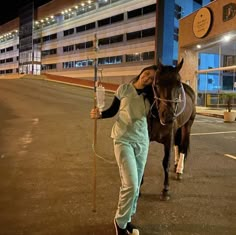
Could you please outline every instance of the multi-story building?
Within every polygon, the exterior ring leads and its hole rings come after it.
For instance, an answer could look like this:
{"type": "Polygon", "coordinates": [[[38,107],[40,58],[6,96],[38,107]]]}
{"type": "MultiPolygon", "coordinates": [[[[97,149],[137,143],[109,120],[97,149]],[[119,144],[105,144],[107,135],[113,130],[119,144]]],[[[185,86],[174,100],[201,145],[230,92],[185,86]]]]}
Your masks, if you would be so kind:
{"type": "Polygon", "coordinates": [[[165,64],[176,64],[178,59],[178,23],[180,18],[198,9],[211,1],[197,0],[171,0],[165,1],[149,0],[53,0],[48,3],[35,9],[32,3],[21,8],[19,17],[5,24],[0,26],[0,76],[9,77],[18,77],[24,74],[52,74],[90,80],[94,78],[94,64],[97,63],[99,71],[103,73],[103,81],[117,84],[132,79],[144,66],[155,63],[157,55],[165,64]],[[159,33],[157,38],[157,27],[159,33]]]}

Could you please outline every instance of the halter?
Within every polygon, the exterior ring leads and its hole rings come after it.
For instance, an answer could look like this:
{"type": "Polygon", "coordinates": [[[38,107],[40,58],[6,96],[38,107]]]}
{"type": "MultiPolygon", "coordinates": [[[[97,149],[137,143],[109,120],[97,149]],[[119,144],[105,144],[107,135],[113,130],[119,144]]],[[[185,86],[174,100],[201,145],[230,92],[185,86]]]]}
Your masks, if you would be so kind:
{"type": "MultiPolygon", "coordinates": [[[[178,98],[172,99],[164,99],[157,96],[157,93],[155,88],[156,86],[156,74],[155,76],[152,85],[153,92],[154,94],[154,101],[152,105],[151,106],[151,111],[155,103],[158,110],[158,101],[163,101],[165,105],[169,102],[170,103],[175,103],[176,105],[174,113],[174,117],[177,118],[184,110],[186,106],[186,95],[184,90],[183,85],[184,84],[180,83],[181,93],[180,93],[178,98]],[[177,113],[179,103],[183,103],[183,105],[180,111],[177,113]],[[182,100],[181,98],[182,96],[182,100]]],[[[151,115],[155,117],[153,114],[151,115]]]]}

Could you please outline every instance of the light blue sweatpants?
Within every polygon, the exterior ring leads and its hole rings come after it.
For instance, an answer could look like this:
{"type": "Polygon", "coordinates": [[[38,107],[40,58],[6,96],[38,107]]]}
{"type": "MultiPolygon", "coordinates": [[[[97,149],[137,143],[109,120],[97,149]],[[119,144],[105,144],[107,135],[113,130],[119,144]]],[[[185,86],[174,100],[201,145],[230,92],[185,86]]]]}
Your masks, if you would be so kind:
{"type": "Polygon", "coordinates": [[[131,221],[131,217],[135,214],[139,195],[139,191],[142,178],[147,159],[149,144],[149,140],[145,143],[128,142],[116,140],[114,140],[114,151],[116,159],[119,169],[121,184],[119,196],[118,206],[115,217],[117,223],[120,228],[126,228],[127,223],[131,221]]]}

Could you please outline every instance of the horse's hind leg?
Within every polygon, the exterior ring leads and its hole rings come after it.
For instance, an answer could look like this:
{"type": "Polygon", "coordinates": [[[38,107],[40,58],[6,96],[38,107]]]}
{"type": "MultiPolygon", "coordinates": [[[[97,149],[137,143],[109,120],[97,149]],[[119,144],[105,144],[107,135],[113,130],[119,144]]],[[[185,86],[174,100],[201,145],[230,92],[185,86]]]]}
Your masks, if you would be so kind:
{"type": "Polygon", "coordinates": [[[191,127],[190,123],[186,123],[181,129],[181,142],[179,146],[179,149],[180,155],[176,170],[176,176],[177,180],[181,180],[182,178],[183,173],[184,169],[184,165],[187,154],[189,148],[190,136],[190,127],[191,127]]]}
{"type": "Polygon", "coordinates": [[[185,154],[184,153],[180,153],[180,156],[176,170],[176,178],[177,180],[181,180],[182,179],[183,169],[184,171],[184,166],[185,154]]]}
{"type": "Polygon", "coordinates": [[[174,154],[175,158],[174,165],[174,172],[176,173],[177,168],[180,156],[179,147],[179,146],[181,142],[181,129],[179,128],[176,133],[175,135],[174,142],[174,154]]]}
{"type": "Polygon", "coordinates": [[[177,167],[179,160],[180,156],[179,151],[179,146],[178,145],[174,145],[174,154],[175,158],[174,163],[174,172],[176,172],[177,167]]]}

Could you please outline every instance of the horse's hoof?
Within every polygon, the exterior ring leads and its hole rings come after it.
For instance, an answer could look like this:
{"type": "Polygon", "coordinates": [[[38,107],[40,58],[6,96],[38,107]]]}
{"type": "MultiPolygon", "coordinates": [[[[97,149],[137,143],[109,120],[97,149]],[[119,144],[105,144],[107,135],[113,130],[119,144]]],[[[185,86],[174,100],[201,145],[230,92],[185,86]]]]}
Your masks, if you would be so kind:
{"type": "Polygon", "coordinates": [[[168,201],[170,199],[170,195],[169,192],[165,191],[162,191],[161,195],[160,196],[160,200],[163,201],[168,201]]]}
{"type": "Polygon", "coordinates": [[[176,173],[176,179],[180,181],[181,179],[182,181],[183,175],[181,173],[176,173]]]}

